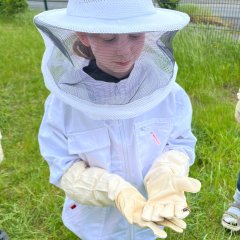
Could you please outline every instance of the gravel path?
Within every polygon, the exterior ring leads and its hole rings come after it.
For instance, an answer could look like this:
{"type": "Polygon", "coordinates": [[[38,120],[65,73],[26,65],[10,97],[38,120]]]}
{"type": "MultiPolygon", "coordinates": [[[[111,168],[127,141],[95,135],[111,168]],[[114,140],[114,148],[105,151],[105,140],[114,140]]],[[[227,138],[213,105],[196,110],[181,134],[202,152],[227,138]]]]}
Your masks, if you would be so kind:
{"type": "MultiPolygon", "coordinates": [[[[65,8],[67,6],[67,2],[65,1],[47,1],[47,5],[49,10],[54,9],[65,8]]],[[[36,1],[37,0],[33,1],[27,1],[30,8],[42,10],[46,10],[45,9],[44,1],[38,0],[40,1],[36,1]]]]}

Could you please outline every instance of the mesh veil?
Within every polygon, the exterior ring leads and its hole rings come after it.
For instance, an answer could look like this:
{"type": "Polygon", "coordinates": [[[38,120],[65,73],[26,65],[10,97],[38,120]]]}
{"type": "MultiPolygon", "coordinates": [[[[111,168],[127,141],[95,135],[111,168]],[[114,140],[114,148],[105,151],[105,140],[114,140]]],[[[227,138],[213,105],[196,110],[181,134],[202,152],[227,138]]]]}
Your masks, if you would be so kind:
{"type": "Polygon", "coordinates": [[[146,32],[142,33],[116,34],[92,34],[90,38],[96,46],[89,53],[89,48],[85,48],[81,49],[82,44],[79,44],[79,36],[76,32],[47,25],[35,18],[35,23],[39,30],[45,42],[46,48],[42,63],[42,70],[47,88],[63,101],[94,119],[102,120],[109,119],[123,119],[135,117],[151,109],[161,102],[170,92],[175,81],[177,72],[177,66],[173,57],[172,40],[177,31],[146,32]],[[99,56],[103,61],[107,70],[112,69],[115,74],[122,73],[126,69],[127,74],[120,82],[108,82],[103,79],[101,81],[94,79],[83,70],[88,66],[90,61],[96,59],[97,63],[99,56]],[[129,47],[130,54],[124,54],[120,52],[129,47]],[[127,70],[131,64],[129,59],[134,62],[130,70],[127,70]]]}

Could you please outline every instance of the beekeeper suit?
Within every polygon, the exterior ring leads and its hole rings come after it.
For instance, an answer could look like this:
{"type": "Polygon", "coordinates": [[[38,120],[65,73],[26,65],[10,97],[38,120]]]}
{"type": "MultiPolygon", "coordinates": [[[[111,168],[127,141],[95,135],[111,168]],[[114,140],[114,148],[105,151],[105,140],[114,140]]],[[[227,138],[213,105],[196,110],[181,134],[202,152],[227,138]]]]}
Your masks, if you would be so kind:
{"type": "MultiPolygon", "coordinates": [[[[201,189],[199,181],[188,177],[189,166],[194,162],[194,149],[196,140],[191,131],[191,119],[192,111],[189,99],[185,92],[176,82],[177,66],[172,54],[171,41],[176,32],[187,24],[189,20],[188,15],[179,12],[155,8],[151,1],[133,0],[77,1],[69,0],[67,9],[47,11],[35,16],[34,21],[44,39],[46,46],[42,64],[42,69],[46,86],[51,92],[46,102],[44,116],[39,133],[39,141],[41,153],[50,166],[50,182],[63,189],[67,195],[62,216],[64,224],[80,238],[84,240],[96,239],[101,240],[121,239],[132,240],[163,238],[167,236],[160,226],[166,226],[180,233],[187,227],[183,220],[189,213],[184,192],[197,192],[201,189]],[[97,38],[102,43],[115,45],[121,34],[133,41],[139,37],[139,33],[144,34],[144,42],[139,55],[136,59],[128,75],[118,81],[108,81],[110,74],[102,75],[104,79],[97,79],[86,73],[86,68],[95,60],[76,56],[73,47],[81,33],[87,33],[91,37],[97,38]],[[110,39],[102,39],[102,34],[112,34],[110,39]]],[[[131,59],[112,62],[117,66],[127,67],[131,59]]],[[[105,51],[103,57],[107,60],[109,52],[105,51]]],[[[124,44],[118,49],[125,48],[124,44]]]]}

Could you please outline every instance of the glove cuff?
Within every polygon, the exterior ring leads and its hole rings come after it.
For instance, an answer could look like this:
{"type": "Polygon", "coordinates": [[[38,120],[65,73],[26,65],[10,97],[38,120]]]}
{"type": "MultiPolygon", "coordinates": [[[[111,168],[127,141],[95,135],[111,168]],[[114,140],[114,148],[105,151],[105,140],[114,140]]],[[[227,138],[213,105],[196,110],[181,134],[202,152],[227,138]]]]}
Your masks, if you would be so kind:
{"type": "Polygon", "coordinates": [[[171,150],[164,153],[159,157],[155,160],[152,166],[146,176],[143,182],[147,182],[149,178],[150,178],[163,171],[166,172],[170,172],[175,175],[180,176],[188,176],[189,168],[189,158],[185,153],[175,150],[171,150]]]}
{"type": "Polygon", "coordinates": [[[68,197],[74,200],[79,203],[87,205],[104,206],[114,205],[114,202],[120,192],[124,189],[132,187],[131,185],[119,176],[115,174],[110,174],[105,170],[100,168],[94,167],[88,167],[83,161],[79,161],[69,168],[67,171],[62,177],[60,186],[65,192],[68,197]]]}

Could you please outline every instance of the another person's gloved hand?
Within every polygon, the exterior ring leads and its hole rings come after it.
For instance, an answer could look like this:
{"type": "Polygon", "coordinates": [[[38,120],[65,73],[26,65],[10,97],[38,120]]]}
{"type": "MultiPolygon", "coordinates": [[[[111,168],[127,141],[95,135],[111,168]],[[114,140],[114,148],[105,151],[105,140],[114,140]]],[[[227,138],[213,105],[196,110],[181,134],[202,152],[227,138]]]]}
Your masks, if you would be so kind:
{"type": "Polygon", "coordinates": [[[240,124],[240,88],[238,94],[237,92],[237,97],[238,101],[236,105],[235,112],[235,118],[240,124]]]}
{"type": "Polygon", "coordinates": [[[2,136],[0,131],[0,164],[3,159],[3,152],[1,144],[2,136]]]}
{"type": "Polygon", "coordinates": [[[189,159],[187,155],[179,151],[171,150],[161,155],[154,163],[144,179],[144,183],[148,194],[148,199],[147,203],[144,208],[142,218],[147,221],[161,221],[165,219],[171,219],[174,217],[181,219],[185,218],[189,213],[189,211],[184,192],[188,192],[195,193],[201,190],[201,184],[198,180],[188,177],[189,163],[189,159]]]}
{"type": "MultiPolygon", "coordinates": [[[[141,227],[149,227],[158,238],[166,238],[167,236],[166,232],[161,229],[158,224],[151,222],[145,222],[141,217],[143,208],[146,202],[143,196],[138,191],[138,190],[119,176],[115,174],[111,174],[103,169],[95,167],[87,167],[83,161],[79,161],[70,167],[62,177],[60,186],[65,192],[68,197],[81,204],[99,206],[108,206],[116,204],[116,206],[129,223],[137,225],[141,227]]],[[[167,222],[170,227],[175,228],[180,231],[178,226],[175,226],[175,222],[171,223],[167,222]]]]}

